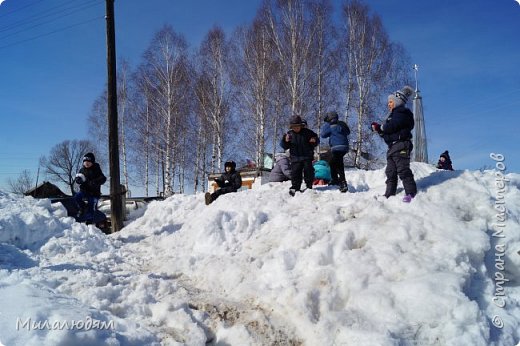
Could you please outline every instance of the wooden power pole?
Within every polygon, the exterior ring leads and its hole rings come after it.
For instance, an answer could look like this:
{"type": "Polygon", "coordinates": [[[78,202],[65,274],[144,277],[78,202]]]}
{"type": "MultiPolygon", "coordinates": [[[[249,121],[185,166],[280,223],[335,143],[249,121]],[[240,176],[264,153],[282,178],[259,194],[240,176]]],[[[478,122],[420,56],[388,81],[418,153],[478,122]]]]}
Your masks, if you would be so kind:
{"type": "Polygon", "coordinates": [[[110,187],[111,207],[111,218],[112,232],[117,232],[123,227],[122,198],[120,186],[119,144],[118,137],[118,123],[117,100],[116,60],[115,33],[114,10],[114,0],[106,0],[106,24],[107,46],[108,93],[107,94],[108,104],[109,148],[110,187]]]}

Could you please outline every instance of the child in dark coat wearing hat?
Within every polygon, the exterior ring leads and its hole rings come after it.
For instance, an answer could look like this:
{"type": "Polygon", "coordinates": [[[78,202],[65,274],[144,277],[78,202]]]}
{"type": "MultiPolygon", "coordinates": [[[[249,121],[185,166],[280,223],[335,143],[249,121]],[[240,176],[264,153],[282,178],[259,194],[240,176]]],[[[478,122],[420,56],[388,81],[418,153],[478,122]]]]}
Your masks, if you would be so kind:
{"type": "Polygon", "coordinates": [[[76,175],[75,182],[79,185],[80,191],[75,194],[74,198],[80,211],[78,216],[82,216],[86,219],[93,217],[98,202],[101,195],[101,187],[107,180],[101,169],[99,164],[95,161],[95,157],[93,153],[87,153],[83,158],[83,166],[76,175]],[[87,199],[87,203],[86,210],[82,199],[87,199]]]}
{"type": "Polygon", "coordinates": [[[406,86],[401,90],[388,96],[388,102],[389,114],[383,125],[376,122],[372,122],[372,130],[378,133],[384,140],[388,146],[387,157],[387,166],[385,172],[387,179],[385,197],[395,196],[397,188],[398,176],[401,180],[405,190],[405,196],[402,202],[410,202],[416,195],[417,189],[413,174],[410,168],[410,157],[413,146],[411,141],[412,137],[412,130],[414,126],[414,119],[413,114],[405,105],[408,99],[413,93],[413,88],[406,86]]]}
{"type": "Polygon", "coordinates": [[[228,161],[224,163],[225,171],[219,178],[215,178],[214,180],[217,184],[219,188],[214,192],[210,194],[208,191],[205,195],[205,202],[207,206],[214,201],[220,196],[227,193],[236,192],[241,188],[242,184],[242,180],[239,172],[236,171],[236,163],[233,161],[228,161]]]}
{"type": "Polygon", "coordinates": [[[305,127],[302,118],[297,115],[293,115],[290,119],[290,130],[282,137],[280,144],[282,148],[286,150],[289,149],[291,161],[291,184],[290,193],[293,197],[295,192],[300,190],[302,182],[302,172],[305,183],[308,189],[312,189],[312,185],[314,180],[314,169],[312,163],[314,156],[314,148],[318,145],[319,141],[318,135],[313,131],[305,127]]]}
{"type": "Polygon", "coordinates": [[[437,168],[440,169],[453,171],[452,162],[448,152],[447,150],[441,154],[437,165],[437,168]]]}

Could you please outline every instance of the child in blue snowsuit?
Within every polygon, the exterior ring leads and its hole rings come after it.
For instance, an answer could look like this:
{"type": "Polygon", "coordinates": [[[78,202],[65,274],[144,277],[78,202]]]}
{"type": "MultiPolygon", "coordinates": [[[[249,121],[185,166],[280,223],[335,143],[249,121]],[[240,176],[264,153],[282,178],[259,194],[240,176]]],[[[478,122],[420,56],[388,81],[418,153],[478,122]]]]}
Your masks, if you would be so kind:
{"type": "Polygon", "coordinates": [[[333,111],[326,114],[322,128],[321,127],[320,137],[325,138],[329,138],[329,143],[331,150],[332,157],[330,161],[331,177],[330,185],[339,185],[340,192],[346,192],[348,188],[345,176],[345,171],[343,159],[349,149],[349,141],[348,137],[350,133],[350,129],[346,123],[340,120],[337,112],[333,111]]]}

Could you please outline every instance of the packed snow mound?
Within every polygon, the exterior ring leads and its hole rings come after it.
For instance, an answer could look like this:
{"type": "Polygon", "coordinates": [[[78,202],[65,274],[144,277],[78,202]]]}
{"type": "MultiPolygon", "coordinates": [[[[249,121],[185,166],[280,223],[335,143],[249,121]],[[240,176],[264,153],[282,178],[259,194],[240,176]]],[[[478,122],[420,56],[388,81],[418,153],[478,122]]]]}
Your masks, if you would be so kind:
{"type": "Polygon", "coordinates": [[[31,197],[20,198],[13,195],[0,192],[0,243],[6,243],[14,245],[22,249],[33,249],[38,247],[48,239],[63,232],[71,223],[71,219],[63,221],[58,217],[66,216],[65,208],[51,204],[50,200],[36,200],[31,197]]]}
{"type": "Polygon", "coordinates": [[[411,204],[401,203],[402,192],[389,200],[376,196],[384,192],[384,171],[346,171],[350,194],[342,194],[332,187],[319,187],[291,197],[288,193],[289,183],[263,185],[259,189],[224,195],[208,207],[203,204],[202,195],[178,196],[150,205],[143,216],[126,227],[115,237],[146,263],[145,268],[165,276],[187,279],[197,290],[189,303],[191,309],[204,312],[214,319],[210,328],[219,343],[260,345],[274,343],[316,345],[434,345],[513,345],[520,339],[519,278],[518,273],[520,242],[520,175],[508,174],[507,189],[497,189],[501,172],[438,171],[431,165],[414,163],[412,167],[420,190],[411,204]],[[504,201],[508,213],[498,238],[494,236],[497,219],[497,199],[504,201]],[[496,244],[503,250],[504,271],[495,268],[496,244]],[[494,294],[505,294],[506,307],[499,307],[494,294]],[[498,283],[494,277],[498,272],[511,281],[498,283]],[[495,316],[503,321],[502,328],[495,327],[492,322],[495,316]]]}
{"type": "Polygon", "coordinates": [[[112,281],[116,281],[120,276],[129,275],[124,266],[117,267],[122,262],[110,240],[99,230],[91,226],[75,223],[73,218],[68,217],[65,208],[60,204],[51,204],[49,200],[36,200],[31,197],[22,198],[0,192],[0,345],[130,345],[159,344],[157,337],[131,320],[125,320],[109,310],[118,304],[112,281]]]}
{"type": "Polygon", "coordinates": [[[62,208],[43,202],[0,194],[0,307],[0,342],[5,344],[50,345],[60,344],[155,345],[498,345],[514,345],[520,341],[520,189],[520,174],[503,175],[500,171],[438,171],[430,165],[416,163],[412,166],[420,192],[410,204],[402,203],[403,190],[389,200],[382,197],[385,179],[383,170],[368,171],[352,170],[346,172],[350,192],[344,194],[331,187],[318,187],[290,197],[288,183],[273,183],[221,197],[209,206],[205,206],[203,195],[177,195],[160,202],[153,202],[120,232],[107,237],[94,227],[75,223],[62,208]],[[87,316],[98,323],[114,321],[114,329],[51,330],[52,328],[16,330],[17,322],[85,320],[87,316]]]}

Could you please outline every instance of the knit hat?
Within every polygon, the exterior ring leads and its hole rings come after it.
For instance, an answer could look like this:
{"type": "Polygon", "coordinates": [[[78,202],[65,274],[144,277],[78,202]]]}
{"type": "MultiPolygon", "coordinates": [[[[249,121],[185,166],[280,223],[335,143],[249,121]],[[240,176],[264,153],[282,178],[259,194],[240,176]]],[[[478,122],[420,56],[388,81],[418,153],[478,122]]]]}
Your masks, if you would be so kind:
{"type": "Polygon", "coordinates": [[[441,154],[440,157],[444,157],[446,160],[450,160],[449,152],[447,150],[441,154]]]}
{"type": "Polygon", "coordinates": [[[95,157],[93,153],[89,152],[90,153],[85,154],[83,158],[83,162],[87,161],[90,162],[95,163],[95,157]]]}
{"type": "Polygon", "coordinates": [[[394,107],[397,107],[403,105],[407,103],[409,97],[413,95],[414,91],[413,90],[410,86],[404,86],[403,88],[388,96],[388,101],[393,100],[394,102],[394,107]]]}
{"type": "Polygon", "coordinates": [[[290,117],[289,122],[289,127],[291,128],[295,126],[303,126],[303,122],[301,117],[298,115],[294,115],[290,117]]]}
{"type": "Polygon", "coordinates": [[[227,167],[231,167],[233,171],[234,169],[235,171],[236,165],[237,164],[233,161],[227,161],[227,163],[226,161],[224,165],[225,169],[227,167]]]}
{"type": "Polygon", "coordinates": [[[326,112],[325,119],[324,117],[325,122],[334,123],[338,121],[339,117],[338,113],[335,111],[331,111],[327,113],[326,112]]]}

